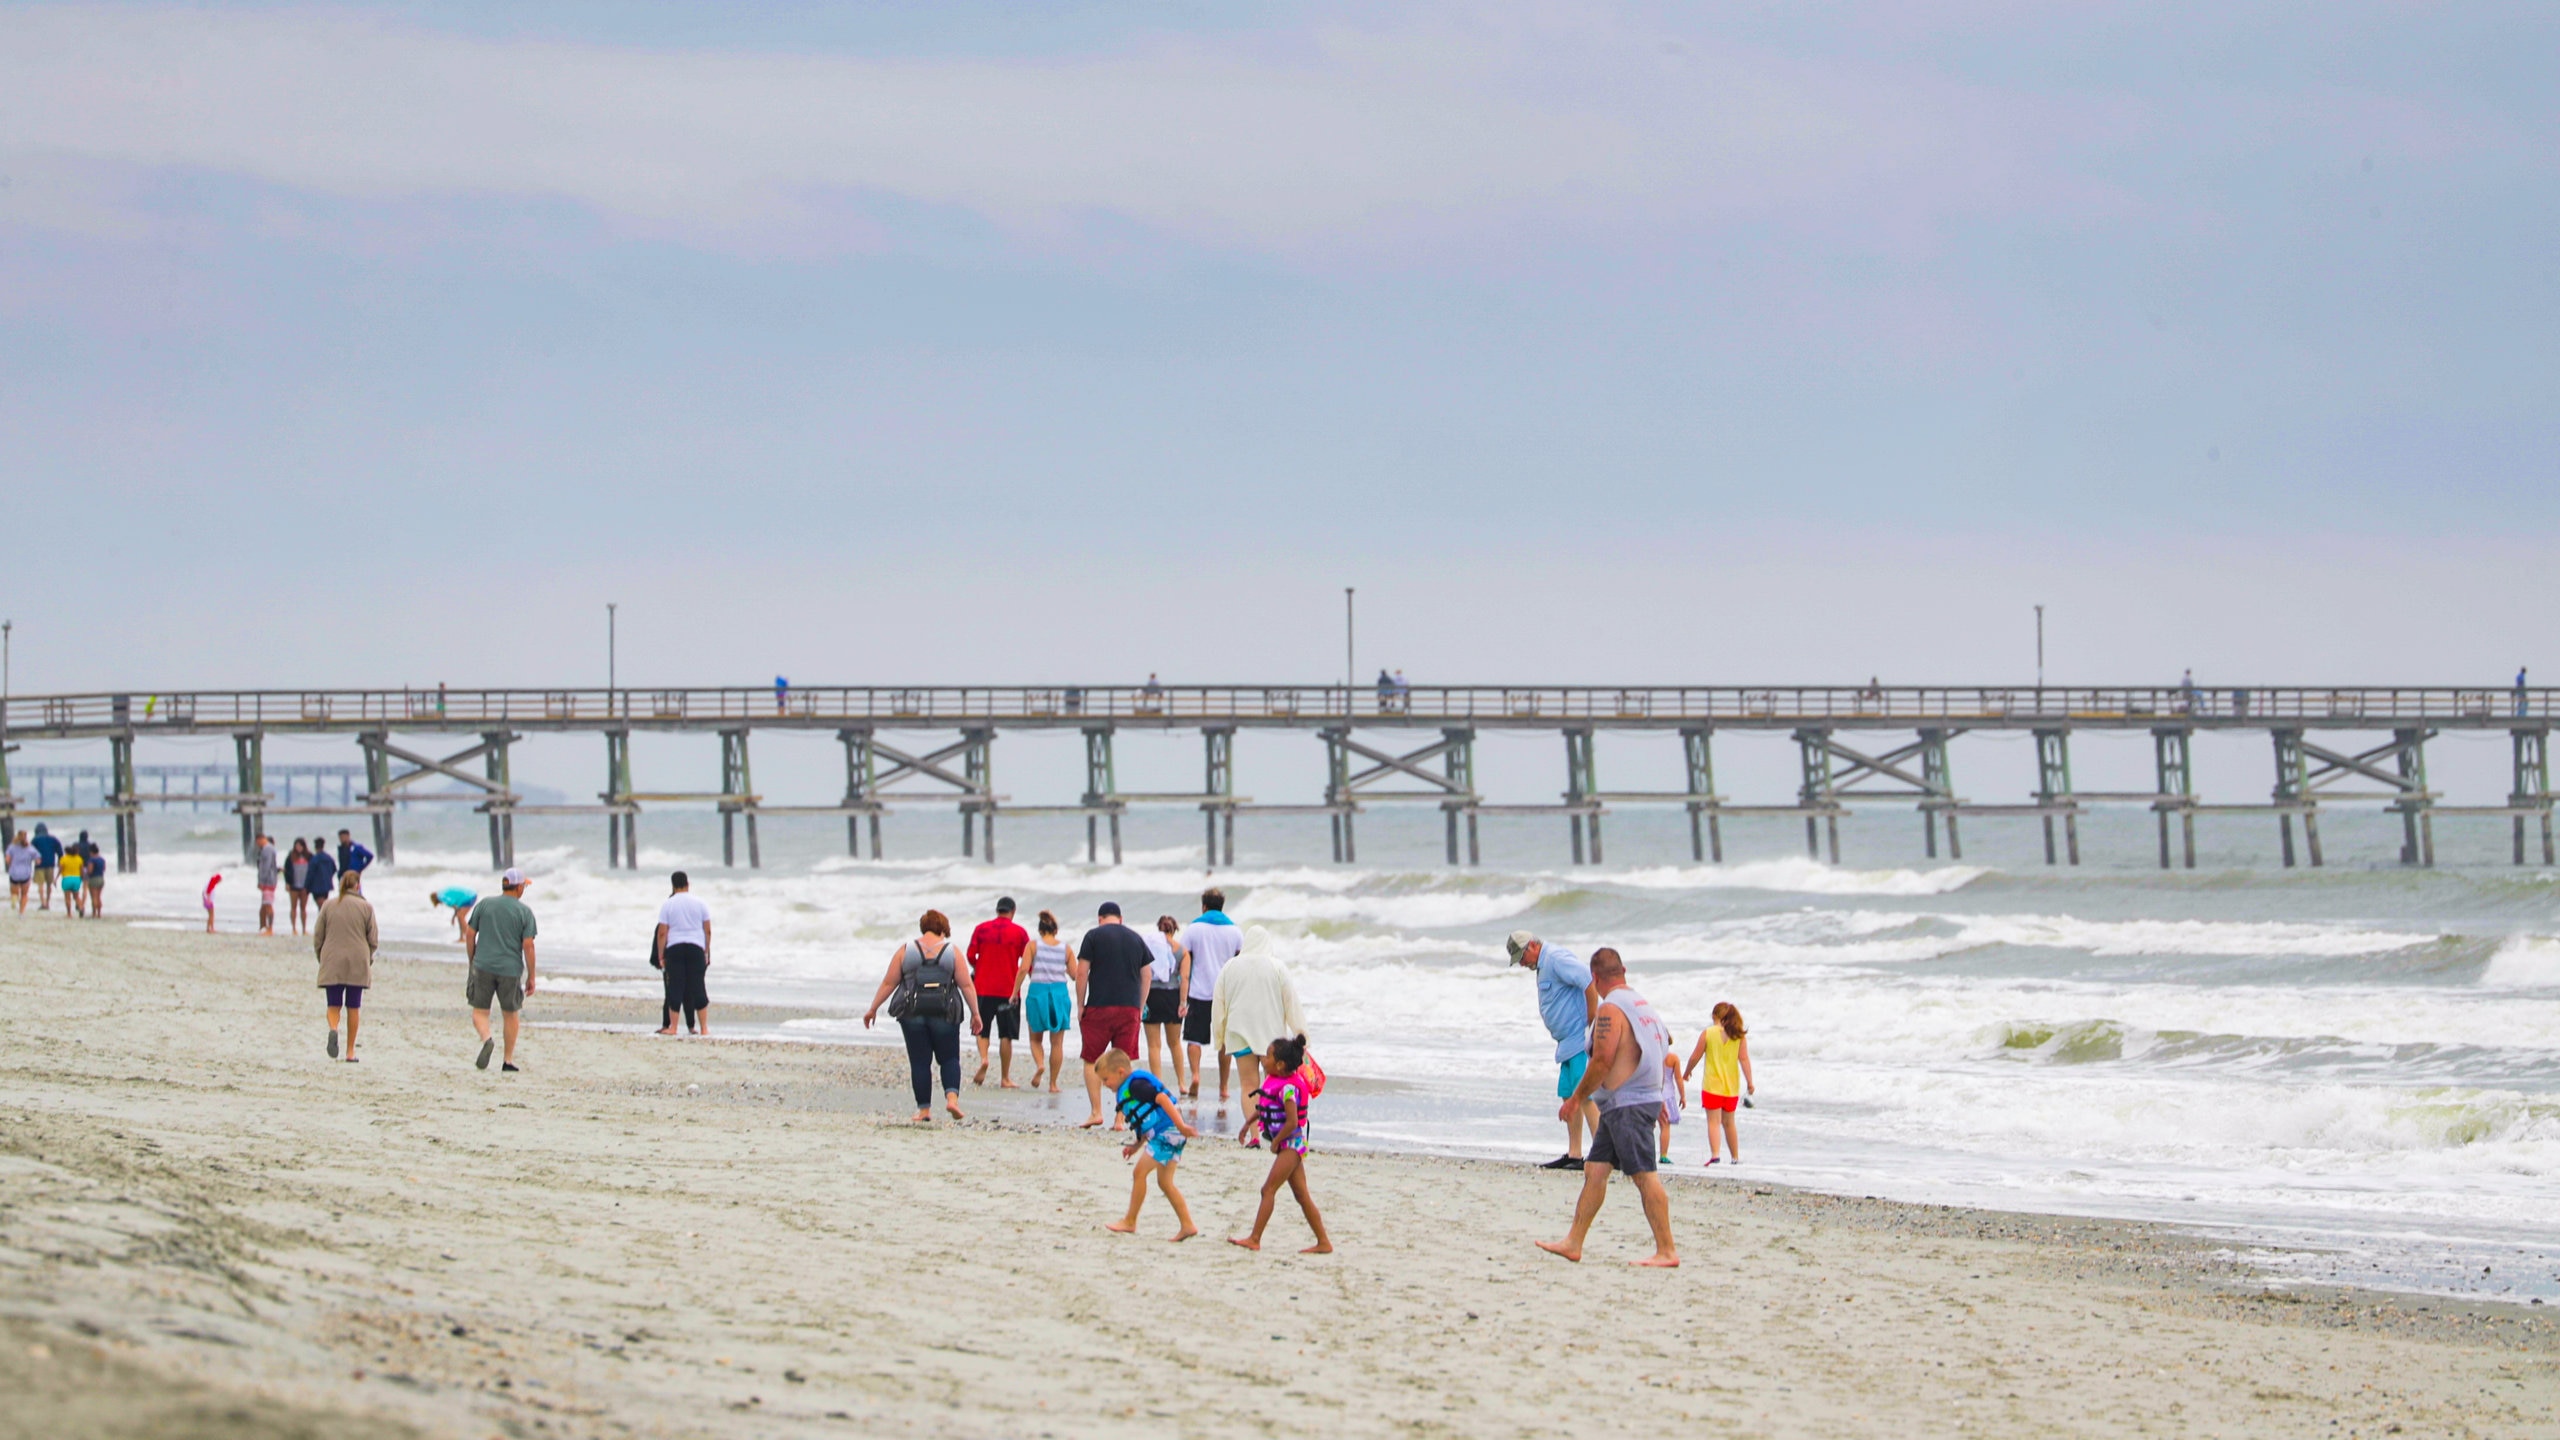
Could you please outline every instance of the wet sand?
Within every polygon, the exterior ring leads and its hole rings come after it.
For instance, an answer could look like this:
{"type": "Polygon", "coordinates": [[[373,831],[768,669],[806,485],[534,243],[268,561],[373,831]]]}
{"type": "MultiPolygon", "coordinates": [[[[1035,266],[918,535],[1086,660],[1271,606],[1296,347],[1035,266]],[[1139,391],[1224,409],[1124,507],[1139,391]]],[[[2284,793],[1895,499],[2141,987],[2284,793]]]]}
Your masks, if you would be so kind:
{"type": "Polygon", "coordinates": [[[1262,1255],[1218,1243],[1249,1224],[1264,1156],[1196,1141],[1182,1179],[1207,1238],[1177,1247],[1160,1198],[1134,1238],[1103,1233],[1128,1193],[1115,1142],[1016,1119],[910,1125],[902,1057],[862,1049],[744,1041],[673,1041],[541,1022],[651,1023],[640,1003],[537,994],[518,1076],[476,1071],[457,965],[389,958],[379,964],[358,1065],[327,1062],[310,954],[299,941],[0,916],[0,997],[9,1012],[0,1141],[0,1435],[1219,1435],[1624,1433],[1705,1420],[1751,1435],[2560,1434],[2560,1340],[2544,1310],[2265,1287],[2200,1243],[2153,1227],[1816,1197],[1730,1175],[1671,1182],[1681,1271],[1629,1268],[1648,1246],[1631,1188],[1618,1186],[1579,1267],[1532,1248],[1563,1230],[1580,1178],[1490,1162],[1317,1154],[1310,1171],[1341,1253],[1300,1258],[1305,1232],[1285,1199],[1262,1255]]]}

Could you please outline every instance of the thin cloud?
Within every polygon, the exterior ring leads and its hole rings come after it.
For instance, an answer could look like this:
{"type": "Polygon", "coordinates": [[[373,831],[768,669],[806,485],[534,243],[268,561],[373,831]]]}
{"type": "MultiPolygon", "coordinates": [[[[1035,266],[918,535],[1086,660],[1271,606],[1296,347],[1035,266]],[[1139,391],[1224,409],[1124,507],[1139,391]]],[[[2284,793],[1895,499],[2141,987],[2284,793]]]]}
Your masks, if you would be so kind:
{"type": "Polygon", "coordinates": [[[1192,243],[1284,254],[1390,248],[1415,240],[1535,230],[1630,233],[1703,214],[1861,219],[1846,234],[2031,200],[2103,206],[2103,189],[2069,179],[2017,141],[2016,114],[1949,85],[1658,40],[1592,19],[1143,43],[1093,55],[992,59],[674,51],[467,37],[337,13],[63,7],[13,11],[0,25],[1,158],[29,180],[2,200],[19,221],[114,230],[119,202],[162,173],[191,170],[357,203],[503,199],[568,202],[615,222],[711,245],[803,242],[832,227],[859,249],[871,228],[846,219],[846,203],[953,208],[1017,236],[1056,237],[1105,216],[1192,243]]]}

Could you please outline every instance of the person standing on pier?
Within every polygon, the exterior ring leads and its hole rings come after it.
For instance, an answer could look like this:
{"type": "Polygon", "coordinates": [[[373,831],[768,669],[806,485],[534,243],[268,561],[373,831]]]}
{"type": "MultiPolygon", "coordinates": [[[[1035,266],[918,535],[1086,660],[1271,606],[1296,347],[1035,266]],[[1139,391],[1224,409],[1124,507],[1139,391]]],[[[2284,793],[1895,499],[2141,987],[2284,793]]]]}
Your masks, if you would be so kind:
{"type": "Polygon", "coordinates": [[[655,937],[656,956],[662,969],[664,990],[663,1025],[658,1034],[675,1036],[678,1013],[682,1012],[686,1031],[708,1036],[707,974],[712,926],[707,906],[689,892],[689,875],[678,870],[670,876],[671,892],[658,913],[655,937]]]}
{"type": "Polygon", "coordinates": [[[502,895],[479,901],[466,920],[465,936],[470,956],[466,995],[481,1044],[475,1063],[478,1069],[487,1069],[496,1042],[492,1036],[490,1008],[494,1001],[503,1014],[504,1073],[519,1070],[513,1060],[520,1029],[520,1012],[524,1001],[535,993],[538,928],[534,913],[522,898],[529,880],[521,869],[509,868],[501,877],[502,895]]]}
{"type": "MultiPolygon", "coordinates": [[[[1559,1070],[1557,1093],[1560,1100],[1575,1096],[1589,1061],[1592,1023],[1598,1012],[1599,993],[1593,986],[1593,971],[1570,951],[1550,945],[1526,930],[1512,932],[1505,942],[1513,963],[1536,973],[1539,1013],[1556,1043],[1554,1058],[1559,1070]]],[[[1584,1136],[1587,1128],[1597,1124],[1596,1110],[1587,1103],[1566,1106],[1562,1117],[1568,1129],[1568,1151],[1542,1168],[1577,1170],[1584,1168],[1584,1136]]]]}
{"type": "Polygon", "coordinates": [[[1000,1056],[1000,1088],[1019,1088],[1011,1078],[1012,1053],[1021,1028],[1021,1001],[1026,975],[1025,959],[1032,939],[1015,920],[1016,901],[1008,895],[997,900],[995,917],[974,927],[967,951],[981,1025],[977,1037],[978,1065],[971,1083],[982,1087],[989,1067],[990,1039],[996,1040],[1000,1056]]]}
{"type": "Polygon", "coordinates": [[[256,863],[256,881],[260,897],[258,925],[258,934],[272,936],[276,891],[281,875],[281,864],[276,846],[270,836],[261,833],[257,838],[256,863]]]}
{"type": "Polygon", "coordinates": [[[1608,1180],[1614,1169],[1633,1177],[1654,1242],[1654,1254],[1633,1264],[1669,1268],[1680,1263],[1671,1232],[1667,1194],[1659,1177],[1655,1134],[1665,1097],[1668,1032],[1648,1002],[1628,986],[1623,961],[1613,948],[1596,950],[1588,970],[1601,1004],[1592,1026],[1589,1063],[1572,1093],[1559,1104],[1560,1119],[1596,1101],[1598,1113],[1585,1179],[1566,1238],[1535,1243],[1548,1252],[1578,1263],[1591,1225],[1606,1198],[1608,1180]]]}
{"type": "Polygon", "coordinates": [[[2516,675],[2514,685],[2515,694],[2514,711],[2515,716],[2525,716],[2528,712],[2528,676],[2526,667],[2520,667],[2516,675]]]}
{"type": "MultiPolygon", "coordinates": [[[[1224,911],[1225,898],[1221,890],[1213,887],[1201,893],[1202,913],[1182,932],[1181,943],[1188,960],[1188,980],[1185,990],[1183,1025],[1190,1073],[1188,1095],[1196,1099],[1201,1092],[1203,1047],[1217,1048],[1215,998],[1218,980],[1224,966],[1242,950],[1243,933],[1224,911]]],[[[1220,1077],[1218,1100],[1226,1101],[1233,1058],[1222,1051],[1215,1057],[1220,1077]]]]}

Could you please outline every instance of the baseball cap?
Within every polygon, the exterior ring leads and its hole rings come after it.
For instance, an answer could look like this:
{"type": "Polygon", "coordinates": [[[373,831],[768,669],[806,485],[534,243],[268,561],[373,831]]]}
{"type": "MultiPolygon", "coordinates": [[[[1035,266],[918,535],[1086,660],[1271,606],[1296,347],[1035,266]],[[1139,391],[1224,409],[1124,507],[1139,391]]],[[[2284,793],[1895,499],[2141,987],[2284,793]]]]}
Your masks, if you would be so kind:
{"type": "Polygon", "coordinates": [[[1538,937],[1526,930],[1516,930],[1507,937],[1506,944],[1511,959],[1516,963],[1526,951],[1530,945],[1538,943],[1538,937]]]}
{"type": "Polygon", "coordinates": [[[527,883],[529,877],[519,868],[508,868],[501,877],[502,888],[521,887],[527,883]]]}
{"type": "Polygon", "coordinates": [[[1096,912],[1098,917],[1108,916],[1113,917],[1121,916],[1122,912],[1121,907],[1117,902],[1106,901],[1101,904],[1096,912]]]}

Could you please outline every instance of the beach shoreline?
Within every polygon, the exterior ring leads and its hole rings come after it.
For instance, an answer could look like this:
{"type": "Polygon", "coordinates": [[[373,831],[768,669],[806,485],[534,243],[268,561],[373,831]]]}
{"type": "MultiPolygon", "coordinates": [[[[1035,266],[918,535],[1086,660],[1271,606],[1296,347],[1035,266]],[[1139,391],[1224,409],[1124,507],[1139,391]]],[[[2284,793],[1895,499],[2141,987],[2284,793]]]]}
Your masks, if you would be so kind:
{"type": "MultiPolygon", "coordinates": [[[[2130,1433],[2317,1424],[2487,1434],[2547,1432],[2560,1394],[2560,1346],[2548,1308],[2270,1283],[2213,1242],[2163,1225],[1866,1200],[1694,1172],[1671,1181],[1684,1270],[1642,1278],[1618,1264],[1646,1248],[1632,1191],[1617,1186],[1579,1268],[1530,1248],[1564,1229],[1577,1181],[1508,1162],[1319,1151],[1311,1174],[1343,1254],[1295,1257],[1299,1221],[1284,1203],[1263,1256],[1216,1243],[1248,1222],[1263,1156],[1196,1141],[1183,1180],[1208,1236],[1176,1250],[1160,1199],[1128,1240],[1098,1230],[1125,1203],[1127,1174],[1108,1140],[1014,1118],[912,1126],[901,1053],[874,1045],[658,1040],[613,1029],[652,1018],[647,1001],[545,990],[530,1003],[521,1077],[473,1071],[458,965],[392,953],[380,960],[358,1067],[327,1063],[306,944],[122,924],[0,923],[0,993],[11,1007],[9,1126],[0,1148],[0,1294],[15,1351],[0,1380],[89,1366],[53,1426],[0,1433],[102,1433],[119,1410],[213,1394],[311,1419],[314,1431],[469,1435],[907,1433],[965,1418],[968,1433],[1596,1432],[1637,1420],[1733,1415],[1775,1434],[2038,1432],[2130,1433]]],[[[789,1018],[787,1009],[719,1008],[713,1022],[789,1018]]]]}

